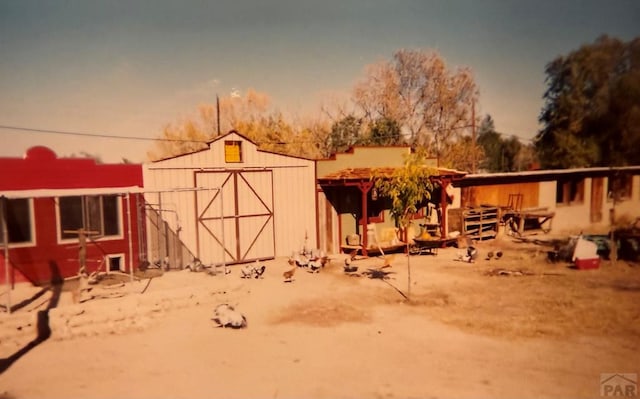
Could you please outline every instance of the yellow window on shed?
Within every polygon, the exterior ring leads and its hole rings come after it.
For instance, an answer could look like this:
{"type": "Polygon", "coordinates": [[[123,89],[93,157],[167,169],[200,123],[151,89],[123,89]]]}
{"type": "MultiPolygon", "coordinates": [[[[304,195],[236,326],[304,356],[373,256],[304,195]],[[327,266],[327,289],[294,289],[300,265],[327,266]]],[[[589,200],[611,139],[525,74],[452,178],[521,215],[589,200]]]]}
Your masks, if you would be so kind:
{"type": "Polygon", "coordinates": [[[238,163],[242,162],[242,141],[235,141],[229,140],[225,142],[225,162],[230,163],[238,163]]]}

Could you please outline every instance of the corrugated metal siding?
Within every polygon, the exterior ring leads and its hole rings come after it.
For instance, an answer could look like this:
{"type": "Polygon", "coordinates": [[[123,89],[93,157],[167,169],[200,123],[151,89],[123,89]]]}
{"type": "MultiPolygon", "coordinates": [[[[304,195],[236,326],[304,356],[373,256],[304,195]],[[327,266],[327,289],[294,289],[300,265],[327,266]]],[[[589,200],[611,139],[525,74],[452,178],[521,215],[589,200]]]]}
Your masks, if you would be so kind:
{"type": "MultiPolygon", "coordinates": [[[[234,185],[228,183],[222,193],[225,216],[234,212],[237,198],[238,216],[261,215],[272,209],[273,217],[269,222],[268,216],[238,217],[241,235],[236,242],[235,232],[236,228],[235,221],[225,218],[224,240],[227,248],[237,248],[247,260],[269,254],[273,256],[288,256],[303,245],[306,235],[308,245],[313,248],[316,244],[315,191],[315,161],[259,151],[255,145],[238,134],[232,133],[212,143],[208,150],[143,165],[145,189],[165,189],[195,187],[215,188],[222,185],[231,172],[238,173],[237,193],[234,185]],[[224,143],[227,139],[242,141],[242,163],[224,164],[224,143]],[[267,229],[272,231],[273,241],[263,236],[255,240],[250,232],[267,229]]],[[[146,194],[148,202],[157,203],[157,197],[161,195],[163,204],[171,203],[175,205],[182,229],[180,233],[186,246],[194,253],[200,251],[199,255],[205,263],[229,262],[231,257],[229,253],[223,255],[222,248],[211,236],[222,237],[221,205],[219,198],[206,209],[215,193],[214,191],[200,191],[156,194],[146,194]],[[198,217],[204,217],[203,225],[198,229],[198,217]],[[201,215],[197,214],[196,203],[199,211],[206,211],[201,215]],[[209,234],[202,234],[203,229],[208,229],[209,234]]],[[[167,221],[172,228],[176,223],[166,216],[167,221]]]]}
{"type": "Polygon", "coordinates": [[[223,172],[203,172],[190,170],[194,175],[195,186],[209,189],[204,191],[198,191],[195,195],[196,199],[190,206],[190,210],[193,214],[194,233],[197,238],[196,250],[200,259],[205,263],[227,263],[235,253],[232,249],[237,248],[237,243],[233,219],[222,220],[220,215],[231,215],[234,211],[234,199],[233,184],[223,185],[230,177],[229,173],[223,172]],[[232,250],[230,254],[223,253],[222,240],[227,248],[232,250]]]}
{"type": "Polygon", "coordinates": [[[301,249],[307,236],[307,246],[312,248],[316,247],[317,240],[316,236],[315,197],[315,174],[312,160],[310,166],[303,168],[281,169],[274,170],[274,204],[276,212],[275,225],[276,256],[289,256],[292,251],[301,249]]]}

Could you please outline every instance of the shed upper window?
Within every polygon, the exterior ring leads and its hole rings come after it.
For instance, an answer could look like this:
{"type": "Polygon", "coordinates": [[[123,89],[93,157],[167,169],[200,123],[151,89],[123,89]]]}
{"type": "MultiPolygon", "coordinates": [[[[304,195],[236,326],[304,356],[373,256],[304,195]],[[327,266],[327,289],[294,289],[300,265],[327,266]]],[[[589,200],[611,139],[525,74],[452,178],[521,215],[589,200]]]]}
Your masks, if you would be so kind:
{"type": "MultiPolygon", "coordinates": [[[[34,235],[33,231],[31,199],[6,199],[6,223],[8,235],[8,244],[23,244],[32,243],[34,235]]],[[[2,247],[5,239],[2,226],[4,222],[3,220],[4,216],[0,213],[0,247],[2,247]]]]}
{"type": "Polygon", "coordinates": [[[224,144],[225,158],[225,163],[238,163],[242,162],[242,141],[227,140],[224,144]]]}

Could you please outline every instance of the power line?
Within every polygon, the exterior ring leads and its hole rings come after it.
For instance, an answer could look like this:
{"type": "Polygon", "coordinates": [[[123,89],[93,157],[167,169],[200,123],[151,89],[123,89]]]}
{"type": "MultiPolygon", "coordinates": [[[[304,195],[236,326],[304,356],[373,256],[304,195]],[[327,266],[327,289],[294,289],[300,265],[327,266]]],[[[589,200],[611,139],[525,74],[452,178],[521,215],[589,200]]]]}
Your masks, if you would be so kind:
{"type": "Polygon", "coordinates": [[[130,136],[107,134],[93,133],[81,132],[63,131],[48,129],[42,129],[25,127],[15,126],[0,125],[0,129],[20,131],[35,133],[42,133],[90,137],[100,138],[123,139],[128,140],[151,141],[181,142],[199,143],[206,144],[208,141],[200,140],[175,139],[161,138],[153,138],[137,136],[130,136]]]}
{"type": "MultiPolygon", "coordinates": [[[[210,142],[206,140],[172,139],[166,138],[153,138],[138,136],[133,136],[109,134],[68,131],[34,128],[18,126],[0,125],[0,129],[19,131],[34,133],[40,133],[66,135],[88,137],[117,139],[126,140],[149,141],[156,141],[182,143],[190,143],[207,144],[210,142]]],[[[315,143],[315,140],[294,140],[291,142],[285,142],[259,141],[256,143],[260,145],[267,144],[285,145],[294,144],[315,143]]],[[[515,137],[519,140],[524,141],[534,142],[536,138],[526,138],[513,134],[501,133],[496,131],[497,134],[503,137],[515,137]]],[[[471,127],[473,125],[465,125],[452,128],[451,130],[457,130],[471,127]]],[[[377,136],[382,139],[396,137],[392,134],[387,135],[377,136]]]]}
{"type": "MultiPolygon", "coordinates": [[[[182,143],[189,143],[208,144],[210,141],[202,140],[172,139],[164,138],[153,138],[137,136],[130,136],[110,134],[90,133],[84,132],[64,131],[49,129],[32,128],[28,127],[16,126],[0,125],[0,129],[20,131],[35,133],[41,133],[65,135],[100,138],[105,138],[129,140],[148,141],[158,141],[182,143]]],[[[311,143],[315,143],[314,140],[309,139],[307,140],[294,140],[291,142],[286,142],[280,141],[276,142],[270,141],[257,141],[256,143],[260,145],[269,144],[283,145],[311,143]]],[[[388,135],[379,136],[379,138],[391,138],[396,137],[392,134],[388,135]]],[[[457,127],[459,128],[463,128],[467,126],[457,127]]]]}

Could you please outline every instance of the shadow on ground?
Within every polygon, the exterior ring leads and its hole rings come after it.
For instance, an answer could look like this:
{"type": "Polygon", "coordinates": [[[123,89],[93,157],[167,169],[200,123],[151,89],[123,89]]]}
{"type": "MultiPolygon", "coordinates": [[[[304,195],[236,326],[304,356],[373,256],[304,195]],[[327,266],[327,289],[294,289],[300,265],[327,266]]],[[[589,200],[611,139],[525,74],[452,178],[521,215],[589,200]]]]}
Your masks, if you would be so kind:
{"type": "MultiPolygon", "coordinates": [[[[0,359],[0,375],[7,370],[18,360],[40,344],[48,339],[51,335],[51,330],[49,322],[49,311],[58,305],[62,289],[62,281],[59,269],[56,263],[52,261],[50,264],[52,276],[52,284],[50,288],[53,292],[46,309],[38,311],[37,316],[37,334],[36,338],[28,343],[23,347],[8,357],[0,359]]],[[[42,295],[46,289],[36,294],[38,297],[42,295]]],[[[0,394],[0,398],[5,397],[4,394],[0,394]]]]}

